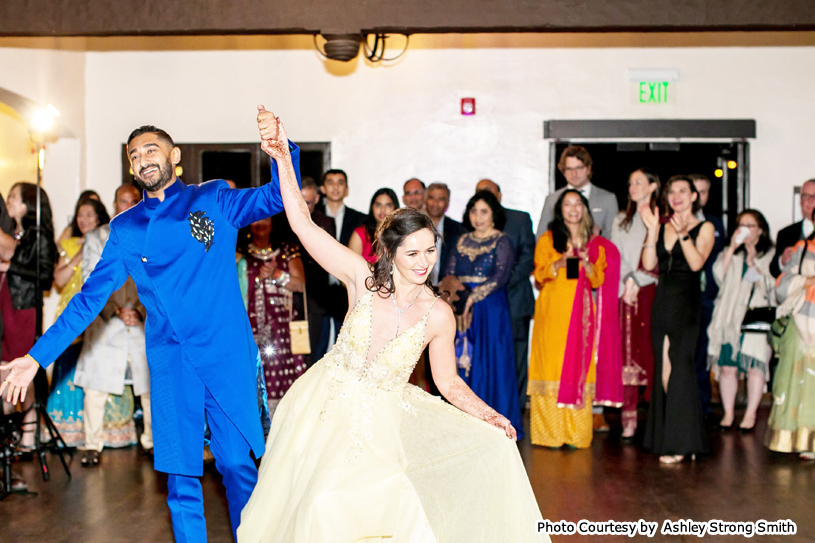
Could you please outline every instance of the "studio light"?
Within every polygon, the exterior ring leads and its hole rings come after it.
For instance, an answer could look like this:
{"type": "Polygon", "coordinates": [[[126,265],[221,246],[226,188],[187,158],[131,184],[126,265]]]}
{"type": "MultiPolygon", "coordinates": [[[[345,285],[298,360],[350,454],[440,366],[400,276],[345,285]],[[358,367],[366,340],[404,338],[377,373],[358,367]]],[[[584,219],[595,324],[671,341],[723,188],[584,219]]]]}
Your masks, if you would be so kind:
{"type": "Polygon", "coordinates": [[[44,134],[52,130],[55,124],[55,118],[60,116],[60,112],[53,105],[49,104],[44,108],[38,109],[33,113],[31,121],[31,127],[35,133],[44,134]]]}

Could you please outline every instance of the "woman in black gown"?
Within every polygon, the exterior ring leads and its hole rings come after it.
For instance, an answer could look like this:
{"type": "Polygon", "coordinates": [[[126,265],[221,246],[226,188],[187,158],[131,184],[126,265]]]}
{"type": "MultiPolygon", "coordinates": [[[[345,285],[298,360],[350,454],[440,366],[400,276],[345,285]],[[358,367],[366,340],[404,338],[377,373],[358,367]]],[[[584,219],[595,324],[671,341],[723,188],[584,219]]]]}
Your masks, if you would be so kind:
{"type": "Polygon", "coordinates": [[[649,271],[659,268],[659,280],[652,308],[652,333],[654,352],[654,387],[648,415],[644,444],[646,448],[660,455],[660,462],[669,464],[680,462],[688,455],[707,452],[708,446],[694,365],[695,350],[700,327],[701,295],[701,272],[714,244],[714,229],[713,224],[697,219],[698,194],[691,179],[685,176],[675,176],[668,180],[663,195],[663,204],[668,220],[661,224],[658,208],[654,213],[647,209],[641,217],[649,230],[643,248],[643,267],[649,271]]]}

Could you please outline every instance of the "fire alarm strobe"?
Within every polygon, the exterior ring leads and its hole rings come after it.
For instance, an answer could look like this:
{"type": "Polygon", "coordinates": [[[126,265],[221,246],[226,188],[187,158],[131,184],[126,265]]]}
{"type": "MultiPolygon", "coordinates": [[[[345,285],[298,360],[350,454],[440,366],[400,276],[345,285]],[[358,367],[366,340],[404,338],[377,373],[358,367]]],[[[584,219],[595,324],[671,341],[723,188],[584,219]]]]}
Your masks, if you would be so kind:
{"type": "Polygon", "coordinates": [[[475,98],[461,98],[461,115],[475,115],[476,110],[475,109],[475,98]]]}

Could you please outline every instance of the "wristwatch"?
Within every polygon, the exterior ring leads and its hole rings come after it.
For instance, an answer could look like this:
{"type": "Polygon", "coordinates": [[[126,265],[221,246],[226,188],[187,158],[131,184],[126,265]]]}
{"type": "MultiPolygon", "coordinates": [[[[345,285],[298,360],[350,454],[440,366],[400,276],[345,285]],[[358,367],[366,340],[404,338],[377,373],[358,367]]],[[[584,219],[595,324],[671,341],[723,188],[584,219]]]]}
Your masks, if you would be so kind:
{"type": "Polygon", "coordinates": [[[686,234],[685,236],[681,238],[681,241],[686,241],[691,238],[690,237],[689,234],[686,234]]]}

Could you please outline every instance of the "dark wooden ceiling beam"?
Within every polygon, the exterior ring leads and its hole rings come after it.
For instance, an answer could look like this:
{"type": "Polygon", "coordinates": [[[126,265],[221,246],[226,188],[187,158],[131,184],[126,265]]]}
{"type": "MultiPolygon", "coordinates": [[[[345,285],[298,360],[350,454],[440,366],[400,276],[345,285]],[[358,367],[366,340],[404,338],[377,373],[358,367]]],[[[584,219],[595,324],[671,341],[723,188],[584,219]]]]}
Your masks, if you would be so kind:
{"type": "Polygon", "coordinates": [[[148,35],[285,34],[399,32],[403,33],[556,32],[770,31],[815,30],[815,13],[809,0],[758,1],[754,0],[360,0],[277,0],[263,4],[253,0],[140,0],[136,2],[105,0],[3,0],[0,4],[0,36],[113,36],[148,35]]]}

